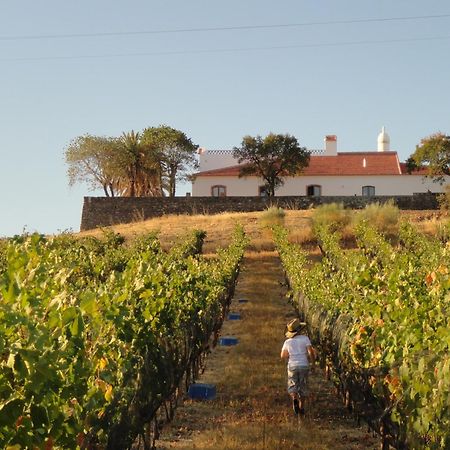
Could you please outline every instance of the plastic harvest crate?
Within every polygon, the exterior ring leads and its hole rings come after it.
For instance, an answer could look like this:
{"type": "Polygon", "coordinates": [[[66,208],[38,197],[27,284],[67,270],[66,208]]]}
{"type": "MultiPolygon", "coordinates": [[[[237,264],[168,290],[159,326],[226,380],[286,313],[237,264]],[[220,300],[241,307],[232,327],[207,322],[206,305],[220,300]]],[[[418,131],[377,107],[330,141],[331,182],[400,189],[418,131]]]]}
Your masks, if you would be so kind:
{"type": "Polygon", "coordinates": [[[207,400],[214,399],[216,396],[216,386],[212,384],[198,383],[194,383],[189,386],[188,392],[188,396],[192,399],[207,400]]]}
{"type": "Polygon", "coordinates": [[[219,345],[224,346],[230,346],[237,345],[238,341],[238,338],[231,336],[224,336],[219,339],[219,345]]]}
{"type": "Polygon", "coordinates": [[[228,315],[228,319],[231,320],[240,320],[241,318],[241,314],[239,313],[229,313],[228,315]]]}

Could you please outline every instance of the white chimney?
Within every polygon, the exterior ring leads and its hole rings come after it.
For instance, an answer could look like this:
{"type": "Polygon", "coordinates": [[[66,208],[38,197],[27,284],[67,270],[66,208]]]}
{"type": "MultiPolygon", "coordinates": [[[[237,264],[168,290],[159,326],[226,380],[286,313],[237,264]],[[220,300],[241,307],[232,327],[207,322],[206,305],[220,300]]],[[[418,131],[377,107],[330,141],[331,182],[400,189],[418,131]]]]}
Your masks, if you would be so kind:
{"type": "Polygon", "coordinates": [[[336,156],[337,154],[337,136],[335,135],[327,135],[324,140],[325,142],[325,150],[324,155],[327,156],[336,156]]]}
{"type": "Polygon", "coordinates": [[[378,152],[381,152],[390,151],[390,139],[389,135],[385,132],[385,128],[383,125],[382,130],[378,136],[377,142],[378,146],[378,152]]]}

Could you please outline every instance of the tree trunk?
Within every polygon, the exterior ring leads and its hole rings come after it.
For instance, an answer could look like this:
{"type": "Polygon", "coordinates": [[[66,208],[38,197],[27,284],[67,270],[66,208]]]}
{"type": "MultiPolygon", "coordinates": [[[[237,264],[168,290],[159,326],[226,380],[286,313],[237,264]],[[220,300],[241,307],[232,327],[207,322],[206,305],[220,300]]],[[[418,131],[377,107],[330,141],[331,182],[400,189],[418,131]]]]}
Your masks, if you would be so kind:
{"type": "Polygon", "coordinates": [[[169,179],[169,195],[170,197],[174,197],[175,196],[176,186],[176,169],[172,167],[170,168],[169,179]]]}

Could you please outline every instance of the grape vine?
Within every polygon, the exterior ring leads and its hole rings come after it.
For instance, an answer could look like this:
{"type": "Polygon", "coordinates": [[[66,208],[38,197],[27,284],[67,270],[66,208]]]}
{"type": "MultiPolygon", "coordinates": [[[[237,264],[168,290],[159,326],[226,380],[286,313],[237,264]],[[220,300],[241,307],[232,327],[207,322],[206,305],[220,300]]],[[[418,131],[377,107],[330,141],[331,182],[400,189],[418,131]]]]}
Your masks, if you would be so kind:
{"type": "Polygon", "coordinates": [[[279,228],[275,232],[275,238],[281,258],[300,310],[304,313],[316,341],[322,352],[323,362],[332,370],[334,378],[347,398],[347,402],[371,423],[382,434],[385,445],[391,444],[398,448],[444,449],[450,447],[450,417],[448,400],[450,396],[450,362],[449,355],[450,335],[449,318],[450,308],[449,299],[450,279],[448,267],[449,249],[421,235],[409,225],[403,225],[400,234],[400,247],[393,247],[383,236],[366,224],[361,224],[356,232],[359,250],[344,250],[339,246],[340,236],[323,226],[315,231],[323,254],[322,262],[309,268],[307,256],[299,247],[289,243],[287,231],[279,228]]]}
{"type": "Polygon", "coordinates": [[[0,444],[2,448],[19,449],[31,448],[62,449],[129,449],[139,436],[147,449],[157,436],[158,420],[163,409],[170,420],[180,387],[196,379],[199,362],[209,347],[211,335],[220,328],[236,279],[246,240],[242,229],[237,228],[230,245],[218,253],[216,258],[206,261],[199,254],[205,234],[197,230],[167,253],[162,251],[156,235],[150,235],[125,248],[122,237],[110,233],[102,240],[92,238],[76,239],[68,234],[49,239],[38,234],[14,238],[5,249],[5,268],[0,277],[0,444]]]}

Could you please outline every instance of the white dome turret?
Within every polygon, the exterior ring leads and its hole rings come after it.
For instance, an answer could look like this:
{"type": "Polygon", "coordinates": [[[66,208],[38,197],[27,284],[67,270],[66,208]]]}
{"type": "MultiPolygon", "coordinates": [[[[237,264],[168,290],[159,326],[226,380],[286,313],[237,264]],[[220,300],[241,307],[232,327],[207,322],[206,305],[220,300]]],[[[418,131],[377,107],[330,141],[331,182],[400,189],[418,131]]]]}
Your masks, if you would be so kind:
{"type": "Polygon", "coordinates": [[[390,151],[390,138],[386,131],[385,132],[385,128],[383,125],[382,130],[378,136],[377,142],[378,144],[378,152],[381,152],[390,151]]]}

